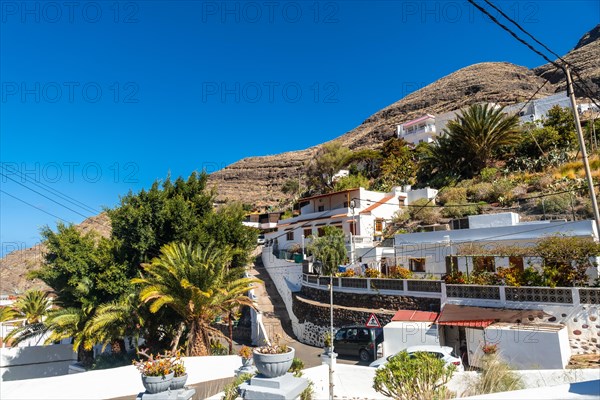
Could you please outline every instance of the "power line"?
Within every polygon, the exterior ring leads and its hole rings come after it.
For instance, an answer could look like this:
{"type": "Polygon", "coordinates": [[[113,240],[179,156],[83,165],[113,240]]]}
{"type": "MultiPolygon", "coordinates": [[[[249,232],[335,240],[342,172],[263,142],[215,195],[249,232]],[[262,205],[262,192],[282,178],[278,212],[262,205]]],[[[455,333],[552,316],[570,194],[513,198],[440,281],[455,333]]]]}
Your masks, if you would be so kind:
{"type": "MultiPolygon", "coordinates": [[[[523,28],[515,21],[508,16],[495,6],[488,0],[483,0],[487,3],[500,12],[504,17],[515,25],[528,36],[532,38],[535,42],[539,44],[552,54],[558,57],[560,61],[567,65],[571,66],[573,71],[578,78],[587,90],[584,89],[576,83],[575,84],[596,106],[600,108],[600,105],[597,103],[592,90],[585,82],[578,72],[575,66],[568,62],[551,50],[532,35],[523,28]]],[[[517,35],[515,32],[499,21],[484,8],[479,5],[473,0],[466,0],[471,4],[488,17],[493,22],[511,35],[518,41],[540,56],[549,63],[555,66],[555,67],[564,71],[564,67],[553,61],[517,35]]]]}
{"type": "Polygon", "coordinates": [[[6,175],[2,172],[0,172],[0,175],[4,176],[4,177],[37,194],[53,202],[58,205],[67,209],[87,219],[89,217],[55,200],[38,191],[27,186],[10,177],[6,175]]]}
{"type": "Polygon", "coordinates": [[[89,206],[81,202],[64,193],[57,190],[43,183],[32,180],[28,180],[26,175],[19,171],[8,168],[5,164],[0,164],[0,165],[7,173],[16,174],[27,182],[31,183],[37,187],[42,189],[70,203],[75,206],[79,207],[88,212],[99,214],[101,212],[89,206]]]}
{"type": "Polygon", "coordinates": [[[47,211],[28,202],[13,195],[12,195],[1,189],[0,188],[0,192],[19,201],[36,209],[51,216],[60,220],[66,223],[70,223],[67,221],[47,211]]]}

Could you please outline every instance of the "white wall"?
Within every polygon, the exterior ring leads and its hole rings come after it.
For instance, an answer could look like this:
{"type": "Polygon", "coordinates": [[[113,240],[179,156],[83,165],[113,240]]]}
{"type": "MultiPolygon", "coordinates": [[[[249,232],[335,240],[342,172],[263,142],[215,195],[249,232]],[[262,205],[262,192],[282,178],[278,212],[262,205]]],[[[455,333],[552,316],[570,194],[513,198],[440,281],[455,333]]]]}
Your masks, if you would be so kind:
{"type": "Polygon", "coordinates": [[[392,321],[383,327],[384,334],[383,351],[383,356],[387,357],[411,346],[420,345],[440,345],[437,326],[429,322],[392,321]]]}
{"type": "Polygon", "coordinates": [[[466,328],[470,365],[481,367],[481,358],[483,354],[481,348],[485,342],[497,345],[499,354],[513,369],[565,369],[571,354],[566,326],[558,331],[545,330],[531,326],[526,329],[515,329],[499,324],[493,324],[483,330],[466,328]]]}
{"type": "Polygon", "coordinates": [[[301,290],[302,274],[302,264],[293,263],[285,260],[281,260],[274,257],[269,248],[264,247],[262,254],[262,260],[266,270],[273,281],[286,307],[287,311],[292,323],[292,327],[295,335],[300,338],[302,335],[302,329],[299,324],[298,319],[293,313],[292,292],[301,290]]]}
{"type": "Polygon", "coordinates": [[[0,371],[3,381],[27,379],[54,376],[67,374],[69,365],[77,360],[77,356],[71,344],[57,344],[59,345],[36,346],[9,348],[4,348],[0,349],[0,371]]]}
{"type": "Polygon", "coordinates": [[[512,226],[518,224],[520,220],[519,214],[511,212],[507,212],[505,213],[490,214],[478,215],[474,215],[468,216],[469,224],[469,229],[486,228],[506,226],[512,226]]]}

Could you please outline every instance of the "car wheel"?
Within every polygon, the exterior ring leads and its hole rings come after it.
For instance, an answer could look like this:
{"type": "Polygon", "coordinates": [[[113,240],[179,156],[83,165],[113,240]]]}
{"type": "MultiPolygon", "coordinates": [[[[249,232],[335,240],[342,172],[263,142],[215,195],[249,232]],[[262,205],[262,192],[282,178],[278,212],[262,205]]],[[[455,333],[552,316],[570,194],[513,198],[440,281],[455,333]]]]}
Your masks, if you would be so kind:
{"type": "Polygon", "coordinates": [[[364,349],[361,349],[359,353],[359,357],[361,361],[366,362],[371,361],[371,357],[368,351],[364,349]]]}

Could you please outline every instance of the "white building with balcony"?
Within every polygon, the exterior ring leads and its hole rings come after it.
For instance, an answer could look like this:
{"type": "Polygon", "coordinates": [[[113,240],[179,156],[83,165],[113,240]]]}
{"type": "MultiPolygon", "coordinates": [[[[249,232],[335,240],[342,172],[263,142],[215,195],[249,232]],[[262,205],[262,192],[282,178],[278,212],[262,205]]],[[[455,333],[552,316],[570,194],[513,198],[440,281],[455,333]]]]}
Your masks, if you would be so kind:
{"type": "Polygon", "coordinates": [[[430,114],[427,114],[423,116],[404,123],[397,126],[397,137],[403,139],[407,142],[416,145],[421,142],[430,143],[432,142],[437,133],[436,126],[436,117],[430,114]]]}
{"type": "Polygon", "coordinates": [[[318,236],[322,235],[324,226],[332,226],[342,229],[346,235],[350,261],[362,262],[373,261],[378,262],[382,256],[393,256],[393,247],[389,246],[387,250],[382,246],[376,246],[383,238],[384,231],[393,218],[395,213],[401,212],[401,206],[407,206],[411,202],[423,198],[431,199],[436,196],[437,190],[429,188],[413,190],[409,187],[394,187],[390,192],[386,193],[367,190],[363,188],[357,188],[300,199],[300,215],[278,221],[277,231],[266,234],[265,238],[268,246],[274,246],[279,250],[297,250],[306,246],[309,242],[312,235],[318,236]]]}
{"type": "MultiPolygon", "coordinates": [[[[440,276],[457,270],[470,275],[475,269],[493,272],[500,267],[516,266],[522,268],[529,266],[540,268],[543,261],[535,257],[495,255],[494,249],[503,246],[533,247],[541,238],[558,235],[587,238],[598,242],[598,232],[593,220],[574,221],[550,221],[520,222],[519,214],[508,212],[495,214],[470,216],[459,224],[452,224],[464,228],[443,231],[421,232],[395,235],[395,253],[397,265],[402,265],[418,275],[432,274],[440,276]],[[485,254],[473,254],[469,249],[485,248],[485,254]]],[[[590,267],[587,274],[592,278],[598,277],[598,267],[590,267]]],[[[600,262],[597,258],[596,263],[600,262]]]]}

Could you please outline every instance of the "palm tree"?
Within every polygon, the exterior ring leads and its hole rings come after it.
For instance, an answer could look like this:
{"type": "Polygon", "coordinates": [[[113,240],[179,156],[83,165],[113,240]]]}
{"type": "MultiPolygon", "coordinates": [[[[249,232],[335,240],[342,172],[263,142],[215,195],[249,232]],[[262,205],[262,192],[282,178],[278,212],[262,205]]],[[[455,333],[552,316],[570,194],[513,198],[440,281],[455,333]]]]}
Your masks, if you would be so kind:
{"type": "Polygon", "coordinates": [[[51,305],[51,301],[48,297],[48,293],[38,290],[32,289],[23,294],[15,303],[15,308],[26,318],[26,324],[34,324],[42,322],[43,319],[51,305]]]}
{"type": "Polygon", "coordinates": [[[517,115],[509,116],[504,113],[502,108],[486,104],[474,104],[462,111],[455,120],[449,121],[443,133],[448,136],[453,154],[461,154],[463,159],[457,160],[461,167],[461,176],[472,177],[494,161],[494,153],[502,146],[514,144],[519,140],[518,128],[519,122],[517,115]]]}
{"type": "Polygon", "coordinates": [[[152,260],[151,264],[143,264],[144,276],[132,280],[132,283],[141,285],[140,299],[150,305],[150,311],[156,314],[164,305],[177,313],[188,329],[188,341],[187,354],[193,356],[210,355],[210,337],[222,335],[220,331],[210,326],[211,322],[225,310],[224,305],[236,296],[240,302],[251,302],[248,297],[240,294],[242,286],[246,292],[256,280],[252,278],[241,278],[243,268],[230,268],[233,253],[229,247],[218,247],[211,243],[207,245],[197,245],[178,243],[171,243],[162,247],[160,255],[152,260]]]}
{"type": "Polygon", "coordinates": [[[247,278],[247,283],[242,283],[237,279],[232,279],[227,283],[226,287],[219,291],[223,299],[221,303],[222,308],[227,316],[229,333],[229,354],[233,354],[233,320],[235,311],[240,309],[241,307],[246,306],[256,309],[256,306],[253,300],[249,298],[246,294],[250,288],[249,287],[250,284],[263,282],[254,278],[247,278]]]}
{"type": "Polygon", "coordinates": [[[85,305],[79,308],[72,307],[61,309],[53,310],[49,313],[45,322],[45,330],[50,333],[45,343],[49,343],[62,340],[72,338],[73,342],[73,348],[78,354],[78,360],[85,365],[90,365],[93,360],[93,346],[97,343],[101,342],[100,337],[94,337],[86,328],[92,319],[95,313],[95,308],[90,305],[85,305]]]}
{"type": "Polygon", "coordinates": [[[103,344],[103,349],[110,344],[113,353],[121,353],[125,352],[125,338],[131,337],[136,345],[140,336],[141,329],[144,325],[145,321],[142,310],[143,304],[140,303],[138,292],[132,292],[115,301],[100,305],[85,327],[85,332],[87,336],[96,338],[98,342],[103,344]]]}
{"type": "Polygon", "coordinates": [[[4,306],[0,306],[0,322],[4,322],[12,320],[18,317],[19,313],[14,309],[10,307],[4,306]]]}

